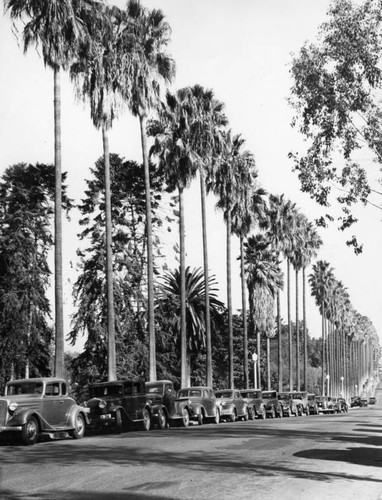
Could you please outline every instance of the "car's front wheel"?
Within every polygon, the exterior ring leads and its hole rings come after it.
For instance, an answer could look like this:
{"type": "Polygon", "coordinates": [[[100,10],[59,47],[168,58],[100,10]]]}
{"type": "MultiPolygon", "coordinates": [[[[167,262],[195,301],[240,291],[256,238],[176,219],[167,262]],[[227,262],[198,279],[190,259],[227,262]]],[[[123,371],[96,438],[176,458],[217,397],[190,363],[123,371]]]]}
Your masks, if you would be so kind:
{"type": "Polygon", "coordinates": [[[167,425],[167,417],[165,412],[162,408],[158,410],[158,425],[161,430],[162,430],[166,429],[167,425]]]}
{"type": "Polygon", "coordinates": [[[117,434],[121,434],[123,430],[123,428],[122,415],[120,410],[116,410],[115,415],[115,430],[117,434]]]}
{"type": "Polygon", "coordinates": [[[151,423],[151,419],[149,411],[146,408],[143,412],[143,421],[142,426],[143,424],[143,430],[148,431],[150,430],[151,423]]]}
{"type": "Polygon", "coordinates": [[[26,423],[22,426],[21,436],[21,440],[23,444],[28,446],[36,443],[38,437],[39,431],[38,423],[35,417],[32,416],[27,419],[26,423]]]}
{"type": "Polygon", "coordinates": [[[217,408],[216,413],[214,419],[214,423],[217,424],[221,423],[220,422],[220,412],[217,408]]]}
{"type": "Polygon", "coordinates": [[[199,426],[203,425],[204,421],[204,417],[203,412],[201,409],[200,412],[198,415],[198,420],[197,418],[198,424],[199,426]]]}
{"type": "Polygon", "coordinates": [[[230,420],[231,422],[235,422],[236,420],[236,413],[234,410],[230,416],[230,420]]]}
{"type": "Polygon", "coordinates": [[[244,422],[245,421],[248,421],[249,419],[249,413],[247,408],[243,417],[244,422]]]}
{"type": "Polygon", "coordinates": [[[82,414],[78,413],[75,419],[75,427],[73,431],[71,432],[71,436],[75,439],[81,439],[84,437],[85,433],[85,420],[82,414]]]}
{"type": "Polygon", "coordinates": [[[183,427],[187,427],[189,426],[190,416],[188,411],[185,407],[182,412],[181,426],[183,427]]]}

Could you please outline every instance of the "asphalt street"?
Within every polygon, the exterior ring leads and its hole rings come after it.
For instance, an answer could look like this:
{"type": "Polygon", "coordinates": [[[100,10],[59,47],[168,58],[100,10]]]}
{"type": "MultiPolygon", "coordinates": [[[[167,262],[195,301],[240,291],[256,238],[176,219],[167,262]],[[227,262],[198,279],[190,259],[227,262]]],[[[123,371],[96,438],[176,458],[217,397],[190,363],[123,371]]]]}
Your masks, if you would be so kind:
{"type": "Polygon", "coordinates": [[[0,500],[94,500],[225,499],[260,499],[295,500],[352,499],[373,500],[382,499],[382,386],[376,391],[377,405],[353,409],[346,414],[310,416],[216,424],[149,431],[132,431],[117,435],[93,435],[77,441],[71,439],[40,442],[30,447],[0,444],[0,500]]]}

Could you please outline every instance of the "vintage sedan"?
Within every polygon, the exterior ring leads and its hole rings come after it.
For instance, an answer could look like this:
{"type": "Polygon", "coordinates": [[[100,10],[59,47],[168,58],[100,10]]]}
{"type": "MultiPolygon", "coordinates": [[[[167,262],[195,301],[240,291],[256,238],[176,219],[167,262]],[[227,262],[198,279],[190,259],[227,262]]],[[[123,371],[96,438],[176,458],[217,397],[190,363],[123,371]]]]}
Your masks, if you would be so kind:
{"type": "Polygon", "coordinates": [[[369,397],[368,404],[371,405],[375,405],[376,403],[376,397],[369,397]]]}
{"type": "Polygon", "coordinates": [[[298,410],[298,414],[301,416],[305,414],[308,415],[310,414],[310,410],[308,404],[308,393],[305,391],[294,391],[290,393],[296,405],[298,410]]]}
{"type": "Polygon", "coordinates": [[[241,396],[246,402],[248,407],[249,419],[253,420],[255,418],[262,419],[266,419],[266,414],[265,405],[262,396],[262,391],[254,389],[244,389],[240,391],[241,396]]]}
{"type": "Polygon", "coordinates": [[[173,426],[178,425],[185,427],[189,426],[190,416],[193,411],[192,406],[187,399],[177,399],[177,395],[174,389],[173,382],[168,380],[161,380],[157,381],[145,382],[146,396],[151,406],[152,421],[153,425],[157,425],[160,429],[164,429],[169,425],[173,426]]]}
{"type": "Polygon", "coordinates": [[[267,417],[273,418],[278,417],[283,417],[283,408],[279,399],[278,398],[278,392],[275,390],[268,391],[262,391],[262,394],[265,405],[266,413],[267,417]]]}
{"type": "Polygon", "coordinates": [[[291,417],[293,415],[297,417],[299,414],[299,410],[297,404],[292,395],[292,393],[288,392],[279,392],[278,394],[278,398],[280,402],[282,408],[283,416],[287,417],[291,417]]]}
{"type": "Polygon", "coordinates": [[[89,386],[90,399],[85,403],[89,410],[89,428],[93,430],[110,430],[119,433],[123,432],[126,428],[136,426],[146,431],[150,430],[152,414],[152,410],[151,405],[146,396],[145,381],[138,379],[128,379],[124,380],[94,383],[89,386]]]}
{"type": "Polygon", "coordinates": [[[215,392],[217,403],[220,409],[220,420],[229,420],[234,423],[237,419],[247,420],[249,419],[248,406],[247,402],[243,398],[238,390],[224,389],[226,390],[219,390],[215,392]]]}
{"type": "Polygon", "coordinates": [[[193,387],[183,388],[178,391],[176,401],[177,404],[186,404],[190,420],[195,421],[200,425],[208,421],[218,424],[220,421],[220,409],[217,405],[214,391],[208,387],[200,386],[198,387],[193,387]]]}
{"type": "Polygon", "coordinates": [[[0,398],[0,434],[18,436],[24,445],[33,445],[41,434],[52,438],[63,437],[72,437],[78,440],[84,436],[86,425],[89,421],[87,408],[77,405],[75,401],[68,393],[68,384],[64,379],[53,377],[46,377],[42,378],[34,378],[10,381],[6,384],[4,396],[0,398]]]}
{"type": "Polygon", "coordinates": [[[328,396],[317,396],[316,399],[319,413],[335,413],[335,410],[332,402],[330,397],[328,396]]]}
{"type": "Polygon", "coordinates": [[[318,415],[319,411],[318,412],[318,407],[316,399],[316,395],[313,393],[309,393],[307,396],[307,410],[308,410],[307,414],[309,414],[318,415]]]}

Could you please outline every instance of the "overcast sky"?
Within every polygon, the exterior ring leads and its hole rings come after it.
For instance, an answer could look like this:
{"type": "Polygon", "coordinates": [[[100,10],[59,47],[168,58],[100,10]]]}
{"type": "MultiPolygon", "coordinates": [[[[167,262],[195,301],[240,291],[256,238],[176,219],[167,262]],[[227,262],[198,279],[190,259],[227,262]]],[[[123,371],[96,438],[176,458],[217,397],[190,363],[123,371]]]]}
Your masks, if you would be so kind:
{"type": "MultiPolygon", "coordinates": [[[[173,89],[197,83],[214,90],[216,97],[225,103],[230,126],[234,133],[241,133],[246,140],[246,147],[254,153],[261,183],[268,192],[285,195],[294,202],[310,220],[321,215],[320,208],[299,190],[299,183],[287,153],[301,149],[303,140],[290,125],[292,112],[286,100],[290,93],[291,82],[289,75],[291,53],[297,52],[306,39],[314,40],[318,26],[324,19],[329,4],[328,0],[145,0],[144,6],[163,9],[172,28],[172,39],[169,49],[177,63],[177,74],[173,89]]],[[[33,49],[25,57],[12,32],[8,16],[0,17],[0,174],[8,166],[18,162],[53,162],[53,76],[33,49]]],[[[382,247],[381,212],[373,208],[361,208],[357,213],[360,219],[358,226],[345,235],[334,227],[320,232],[324,244],[317,258],[329,261],[335,271],[335,276],[347,287],[354,308],[371,319],[378,332],[382,332],[381,301],[382,294],[380,253],[382,247]],[[364,244],[364,253],[358,257],[344,243],[354,232],[364,244]]],[[[77,102],[67,76],[62,77],[62,128],[63,170],[68,172],[69,195],[77,201],[81,199],[89,169],[102,153],[101,133],[93,127],[87,107],[77,102]]],[[[220,284],[221,298],[225,301],[225,231],[221,215],[214,210],[214,200],[209,198],[208,236],[211,273],[215,274],[220,284]]],[[[199,189],[195,182],[186,194],[186,235],[187,265],[202,266],[202,256],[199,189]]],[[[110,150],[126,158],[141,161],[138,121],[125,114],[116,122],[110,134],[110,150]]],[[[78,228],[75,220],[64,225],[65,305],[65,331],[69,330],[72,310],[71,287],[75,276],[71,263],[75,264],[78,228]]],[[[308,327],[314,336],[320,335],[320,318],[313,299],[308,299],[308,327]]],[[[240,308],[240,284],[238,263],[234,260],[234,306],[240,308]]],[[[177,240],[176,232],[168,236],[167,254],[170,263],[174,257],[172,246],[177,240]]],[[[234,240],[233,257],[238,256],[238,245],[234,240]]],[[[283,317],[286,318],[286,300],[283,300],[283,317]]],[[[126,2],[118,0],[117,5],[123,7],[126,2]]],[[[369,163],[375,174],[378,168],[369,163]]]]}

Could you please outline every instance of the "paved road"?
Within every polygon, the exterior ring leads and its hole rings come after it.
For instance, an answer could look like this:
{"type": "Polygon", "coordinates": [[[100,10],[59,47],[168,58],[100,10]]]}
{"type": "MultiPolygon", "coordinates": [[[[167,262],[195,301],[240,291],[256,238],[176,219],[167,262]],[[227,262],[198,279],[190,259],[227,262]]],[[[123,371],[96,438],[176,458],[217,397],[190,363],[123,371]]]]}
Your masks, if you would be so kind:
{"type": "Polygon", "coordinates": [[[316,416],[189,427],[185,429],[177,428],[164,431],[132,432],[116,435],[86,437],[80,441],[66,440],[43,442],[31,447],[0,445],[0,500],[108,500],[211,499],[228,500],[245,499],[310,500],[341,499],[382,500],[382,387],[376,394],[378,405],[352,410],[347,414],[316,416]]]}

